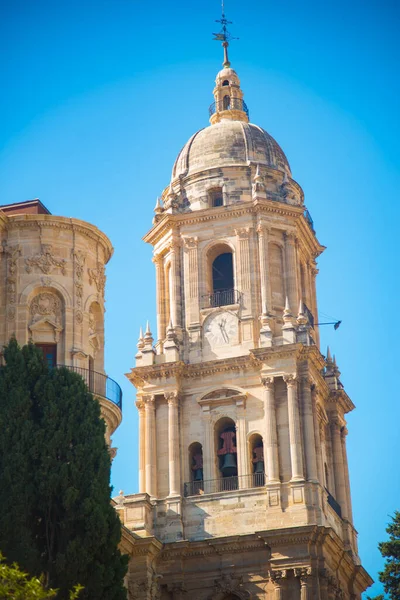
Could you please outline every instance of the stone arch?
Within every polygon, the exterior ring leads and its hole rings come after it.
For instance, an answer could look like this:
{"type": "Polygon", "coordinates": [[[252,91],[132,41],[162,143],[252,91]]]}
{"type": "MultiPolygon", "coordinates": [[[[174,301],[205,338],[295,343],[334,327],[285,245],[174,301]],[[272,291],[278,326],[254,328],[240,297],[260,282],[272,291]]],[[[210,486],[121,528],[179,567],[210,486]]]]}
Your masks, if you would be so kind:
{"type": "Polygon", "coordinates": [[[189,445],[188,450],[189,471],[192,490],[192,495],[200,494],[204,492],[204,488],[203,461],[203,448],[201,442],[195,441],[189,445]]]}
{"type": "Polygon", "coordinates": [[[216,472],[221,480],[226,480],[226,482],[221,481],[221,491],[225,490],[238,488],[238,461],[237,456],[238,452],[236,434],[236,421],[230,417],[221,415],[214,425],[214,443],[216,463],[216,472]]]}
{"type": "Polygon", "coordinates": [[[51,278],[47,286],[46,281],[47,277],[42,277],[34,281],[25,286],[25,288],[21,291],[18,302],[20,305],[24,305],[28,304],[33,293],[38,289],[43,289],[43,291],[52,289],[58,293],[62,299],[66,310],[72,308],[72,298],[70,294],[66,288],[57,281],[51,278]]]}

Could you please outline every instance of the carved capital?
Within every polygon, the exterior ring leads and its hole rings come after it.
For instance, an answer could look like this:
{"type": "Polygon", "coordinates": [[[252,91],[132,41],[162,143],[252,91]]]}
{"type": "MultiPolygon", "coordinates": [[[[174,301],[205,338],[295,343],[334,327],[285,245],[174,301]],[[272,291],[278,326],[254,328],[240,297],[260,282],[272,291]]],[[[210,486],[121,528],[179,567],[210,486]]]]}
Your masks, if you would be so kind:
{"type": "Polygon", "coordinates": [[[192,249],[197,248],[198,244],[198,238],[197,236],[195,237],[185,237],[183,238],[183,242],[184,246],[188,249],[192,249]]]}
{"type": "Polygon", "coordinates": [[[295,245],[297,240],[297,236],[295,232],[291,231],[287,231],[282,235],[284,235],[284,239],[286,244],[295,245]]]}
{"type": "Polygon", "coordinates": [[[178,406],[179,402],[179,395],[177,391],[175,390],[176,391],[172,391],[164,393],[165,399],[167,400],[168,404],[169,405],[174,406],[178,406]]]}
{"type": "Polygon", "coordinates": [[[151,394],[147,395],[143,395],[142,398],[141,398],[144,404],[146,410],[155,410],[155,395],[149,395],[151,394]]]}
{"type": "Polygon", "coordinates": [[[287,571],[285,570],[275,570],[273,571],[269,571],[269,578],[275,587],[280,587],[282,584],[282,580],[286,578],[287,576],[287,571]]]}
{"type": "Polygon", "coordinates": [[[139,413],[143,413],[145,409],[145,403],[142,399],[138,399],[135,404],[136,404],[137,410],[138,408],[139,413]]]}
{"type": "Polygon", "coordinates": [[[236,235],[239,239],[247,240],[249,237],[250,233],[250,229],[249,227],[246,227],[242,228],[238,228],[234,230],[236,235]]]}
{"type": "Polygon", "coordinates": [[[312,568],[310,567],[304,567],[300,568],[295,568],[294,571],[294,575],[300,579],[301,586],[307,586],[309,578],[311,577],[312,573],[312,568]]]}
{"type": "Polygon", "coordinates": [[[297,383],[297,379],[295,374],[285,374],[283,377],[283,379],[288,387],[295,387],[297,383]]]}
{"type": "Polygon", "coordinates": [[[156,266],[157,267],[161,266],[162,262],[163,262],[163,258],[161,254],[157,254],[152,257],[152,261],[156,266]]]}
{"type": "Polygon", "coordinates": [[[264,388],[270,391],[273,391],[274,387],[274,377],[261,377],[261,382],[264,388]]]}

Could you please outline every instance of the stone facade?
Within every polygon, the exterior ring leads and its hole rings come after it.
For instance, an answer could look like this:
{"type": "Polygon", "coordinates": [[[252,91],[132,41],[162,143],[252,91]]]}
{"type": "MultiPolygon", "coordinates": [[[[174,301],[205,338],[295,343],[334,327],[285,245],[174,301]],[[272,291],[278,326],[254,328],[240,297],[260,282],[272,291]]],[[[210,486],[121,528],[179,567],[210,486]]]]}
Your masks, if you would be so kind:
{"type": "Polygon", "coordinates": [[[252,598],[282,600],[358,599],[372,581],[360,564],[353,521],[346,451],[346,414],[354,408],[342,385],[335,360],[320,353],[316,289],[316,259],[324,249],[316,237],[300,186],[292,178],[289,164],[281,148],[264,130],[250,123],[237,74],[227,64],[217,77],[210,126],[196,133],[183,148],[174,164],[171,181],[156,204],[153,226],[144,239],[153,246],[157,286],[157,333],[155,341],[149,327],[139,337],[136,365],[127,376],[136,388],[139,417],[139,494],[118,496],[114,503],[124,525],[122,547],[132,557],[127,578],[130,599],[211,599],[252,598]]]}
{"type": "Polygon", "coordinates": [[[98,398],[107,426],[107,442],[111,443],[110,436],[121,421],[121,409],[106,397],[106,378],[104,372],[104,318],[105,266],[111,257],[113,250],[109,239],[93,225],[79,220],[51,215],[38,200],[0,207],[1,260],[0,264],[1,280],[6,283],[0,289],[0,346],[4,346],[13,335],[22,346],[30,340],[51,354],[51,360],[81,373],[98,398]]]}

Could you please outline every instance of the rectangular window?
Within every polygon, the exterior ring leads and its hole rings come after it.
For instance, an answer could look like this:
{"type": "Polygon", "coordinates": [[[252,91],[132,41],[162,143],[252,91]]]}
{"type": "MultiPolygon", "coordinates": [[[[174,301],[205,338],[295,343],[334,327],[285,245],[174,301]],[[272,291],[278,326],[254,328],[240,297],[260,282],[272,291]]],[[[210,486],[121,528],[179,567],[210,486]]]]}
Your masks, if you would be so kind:
{"type": "Polygon", "coordinates": [[[214,189],[209,192],[210,202],[210,206],[212,207],[216,207],[223,206],[224,202],[223,201],[223,195],[222,188],[218,188],[214,189]]]}
{"type": "Polygon", "coordinates": [[[57,345],[55,344],[36,344],[37,347],[42,351],[44,359],[47,363],[49,367],[55,367],[57,364],[57,345]]]}

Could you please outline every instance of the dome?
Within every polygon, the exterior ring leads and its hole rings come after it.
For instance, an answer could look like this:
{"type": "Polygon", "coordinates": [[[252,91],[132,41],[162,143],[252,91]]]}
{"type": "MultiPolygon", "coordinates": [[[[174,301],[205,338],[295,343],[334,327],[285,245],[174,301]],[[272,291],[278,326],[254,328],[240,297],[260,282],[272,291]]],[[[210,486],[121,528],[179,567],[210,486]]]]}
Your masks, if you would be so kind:
{"type": "Polygon", "coordinates": [[[251,163],[259,164],[278,170],[291,176],[290,166],[286,157],[279,145],[266,131],[256,125],[238,120],[223,119],[219,122],[200,130],[192,136],[179,153],[174,165],[172,173],[172,179],[214,168],[232,166],[247,166],[251,163]]]}

